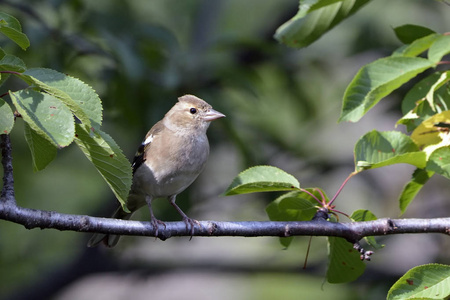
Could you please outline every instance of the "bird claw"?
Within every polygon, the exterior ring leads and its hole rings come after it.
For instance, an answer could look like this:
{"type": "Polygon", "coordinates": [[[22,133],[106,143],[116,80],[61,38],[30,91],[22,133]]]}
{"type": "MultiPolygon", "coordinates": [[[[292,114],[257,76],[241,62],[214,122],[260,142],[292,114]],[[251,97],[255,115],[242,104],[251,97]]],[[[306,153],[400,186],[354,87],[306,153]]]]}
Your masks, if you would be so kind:
{"type": "Polygon", "coordinates": [[[159,234],[159,226],[160,224],[164,226],[164,229],[166,229],[166,224],[162,221],[158,219],[154,218],[151,219],[151,225],[152,223],[154,230],[155,228],[155,238],[157,238],[159,234]]]}
{"type": "Polygon", "coordinates": [[[190,228],[190,238],[189,240],[193,239],[191,238],[193,237],[195,224],[199,225],[201,228],[201,225],[199,221],[197,220],[186,217],[182,219],[184,220],[183,221],[186,225],[186,230],[189,230],[189,226],[190,228]]]}

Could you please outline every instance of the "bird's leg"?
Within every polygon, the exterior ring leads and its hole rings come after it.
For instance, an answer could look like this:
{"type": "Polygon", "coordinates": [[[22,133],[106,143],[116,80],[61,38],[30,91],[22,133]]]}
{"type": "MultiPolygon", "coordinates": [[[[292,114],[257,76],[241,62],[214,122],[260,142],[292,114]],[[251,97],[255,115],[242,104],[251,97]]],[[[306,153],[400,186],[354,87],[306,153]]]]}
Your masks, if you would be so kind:
{"type": "Polygon", "coordinates": [[[171,205],[175,208],[182,217],[183,220],[186,225],[186,228],[188,231],[190,226],[190,234],[191,234],[190,238],[191,240],[194,233],[194,228],[195,224],[201,226],[200,222],[194,219],[189,218],[178,206],[175,202],[176,198],[176,195],[173,195],[169,197],[169,201],[171,205]]]}
{"type": "Polygon", "coordinates": [[[150,212],[151,218],[150,222],[151,222],[155,230],[155,237],[158,237],[159,229],[159,224],[163,225],[164,227],[165,228],[166,228],[166,224],[162,221],[156,218],[154,215],[151,204],[153,197],[147,195],[145,198],[146,201],[150,212]]]}

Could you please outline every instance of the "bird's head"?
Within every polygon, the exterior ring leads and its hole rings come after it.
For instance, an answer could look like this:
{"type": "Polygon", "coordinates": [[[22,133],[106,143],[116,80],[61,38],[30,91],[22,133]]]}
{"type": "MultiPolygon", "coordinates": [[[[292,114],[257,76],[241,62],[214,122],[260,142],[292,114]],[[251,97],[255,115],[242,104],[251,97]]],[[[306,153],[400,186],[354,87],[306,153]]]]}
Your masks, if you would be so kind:
{"type": "Polygon", "coordinates": [[[213,109],[212,106],[203,100],[193,95],[185,95],[177,99],[179,100],[165,116],[165,125],[170,128],[175,128],[182,131],[192,129],[201,130],[206,131],[211,121],[224,117],[225,115],[213,109]]]}

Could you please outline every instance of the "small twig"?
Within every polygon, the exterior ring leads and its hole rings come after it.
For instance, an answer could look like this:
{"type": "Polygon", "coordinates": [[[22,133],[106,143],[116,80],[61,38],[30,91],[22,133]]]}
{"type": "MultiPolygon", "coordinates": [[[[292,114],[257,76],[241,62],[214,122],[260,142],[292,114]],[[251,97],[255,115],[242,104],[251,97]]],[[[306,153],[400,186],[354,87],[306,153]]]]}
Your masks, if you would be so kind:
{"type": "Polygon", "coordinates": [[[306,269],[309,255],[310,249],[312,242],[312,238],[314,237],[310,236],[307,248],[307,252],[306,253],[304,262],[303,269],[306,269]]]}

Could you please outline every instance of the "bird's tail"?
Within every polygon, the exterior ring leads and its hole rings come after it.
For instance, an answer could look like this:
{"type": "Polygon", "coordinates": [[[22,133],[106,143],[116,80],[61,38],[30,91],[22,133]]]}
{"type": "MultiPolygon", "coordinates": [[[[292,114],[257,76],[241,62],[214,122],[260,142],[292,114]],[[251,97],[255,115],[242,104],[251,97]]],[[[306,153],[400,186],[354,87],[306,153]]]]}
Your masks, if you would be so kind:
{"type": "MultiPolygon", "coordinates": [[[[96,246],[102,242],[108,247],[114,247],[118,242],[120,238],[120,235],[106,234],[99,233],[95,233],[90,239],[88,242],[87,246],[90,247],[94,247],[96,246]]],[[[112,218],[119,219],[127,220],[130,219],[133,213],[128,213],[123,210],[121,206],[119,206],[116,210],[112,216],[112,218]]]]}

